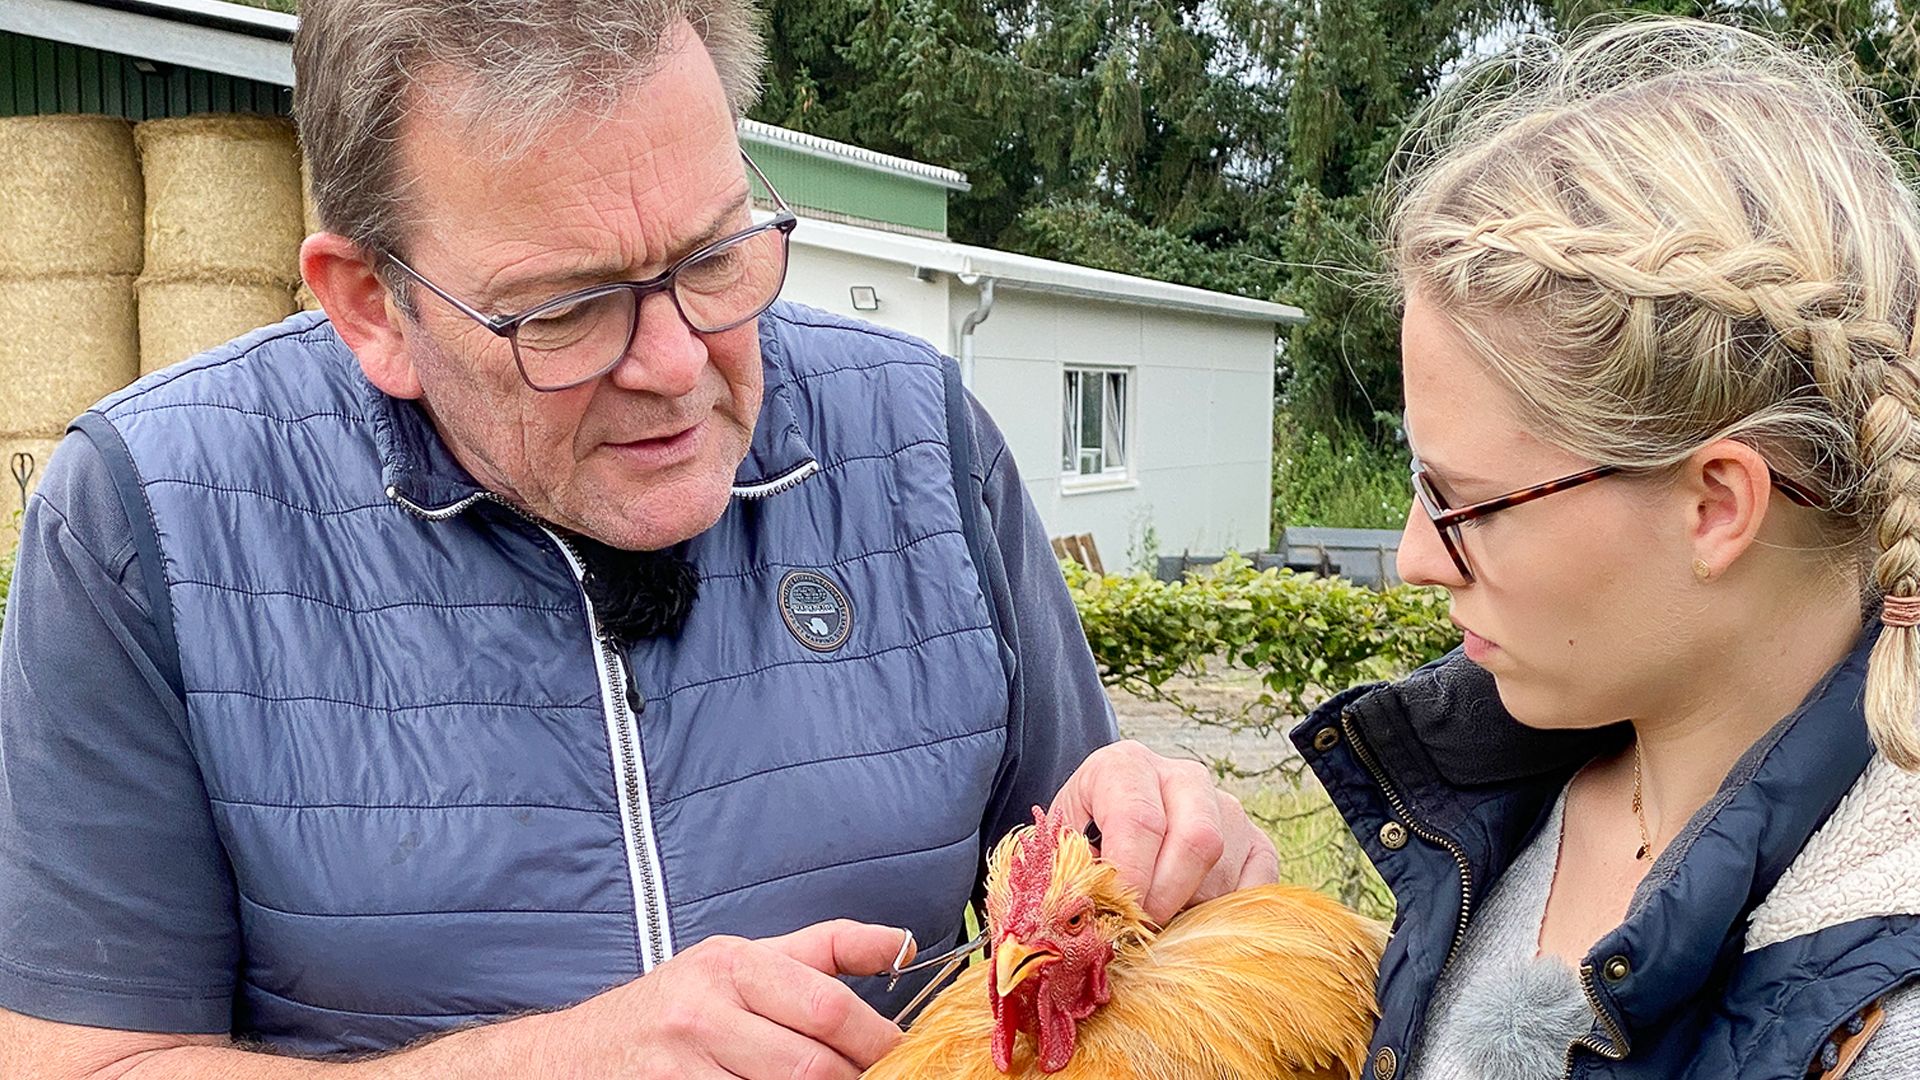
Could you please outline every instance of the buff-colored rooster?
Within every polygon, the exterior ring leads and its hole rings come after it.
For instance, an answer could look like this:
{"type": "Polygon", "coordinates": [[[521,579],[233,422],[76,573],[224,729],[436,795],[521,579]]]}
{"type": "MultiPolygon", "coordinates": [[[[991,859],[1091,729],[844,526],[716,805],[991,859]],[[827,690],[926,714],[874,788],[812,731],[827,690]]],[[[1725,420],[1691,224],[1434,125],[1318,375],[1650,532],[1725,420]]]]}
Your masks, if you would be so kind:
{"type": "Polygon", "coordinates": [[[996,847],[989,862],[987,900],[991,963],[975,964],[931,1003],[898,1047],[864,1074],[864,1080],[1029,1080],[1048,1074],[1059,1080],[1350,1080],[1360,1076],[1375,1019],[1374,983],[1386,930],[1310,890],[1281,884],[1243,890],[1191,908],[1156,933],[1113,867],[1099,860],[1085,835],[1035,808],[1035,827],[1018,829],[996,847]]]}

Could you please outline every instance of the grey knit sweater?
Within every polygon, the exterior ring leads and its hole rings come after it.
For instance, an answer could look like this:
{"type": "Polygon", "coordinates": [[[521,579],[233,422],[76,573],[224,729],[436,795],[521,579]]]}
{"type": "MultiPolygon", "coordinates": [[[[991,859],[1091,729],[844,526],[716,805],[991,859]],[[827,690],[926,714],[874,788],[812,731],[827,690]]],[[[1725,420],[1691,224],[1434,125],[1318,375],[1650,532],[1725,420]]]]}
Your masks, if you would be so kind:
{"type": "MultiPolygon", "coordinates": [[[[1556,956],[1536,956],[1537,944],[1559,851],[1565,800],[1564,791],[1546,824],[1493,889],[1468,931],[1459,953],[1440,979],[1409,1080],[1548,1080],[1563,1074],[1567,1049],[1575,1039],[1592,1032],[1594,1021],[1572,969],[1556,956]]],[[[1885,998],[1886,1019],[1848,1075],[1849,1080],[1907,1080],[1920,1075],[1920,985],[1912,985],[1885,998]]]]}

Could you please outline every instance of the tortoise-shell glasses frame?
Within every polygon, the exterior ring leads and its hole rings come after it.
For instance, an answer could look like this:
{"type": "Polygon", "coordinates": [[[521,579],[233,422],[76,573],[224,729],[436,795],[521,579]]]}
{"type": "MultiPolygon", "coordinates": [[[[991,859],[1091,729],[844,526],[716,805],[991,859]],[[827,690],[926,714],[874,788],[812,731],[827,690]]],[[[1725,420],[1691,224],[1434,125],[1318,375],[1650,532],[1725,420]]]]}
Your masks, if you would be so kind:
{"type": "MultiPolygon", "coordinates": [[[[1466,554],[1461,528],[1466,523],[1484,518],[1494,513],[1626,471],[1620,466],[1600,466],[1513,491],[1459,508],[1450,507],[1434,483],[1429,471],[1416,455],[1412,458],[1411,477],[1416,500],[1426,512],[1452,561],[1466,582],[1472,583],[1476,578],[1466,554]]],[[[1811,508],[1824,508],[1822,500],[1808,488],[1768,467],[1771,481],[1792,503],[1811,508]]]]}

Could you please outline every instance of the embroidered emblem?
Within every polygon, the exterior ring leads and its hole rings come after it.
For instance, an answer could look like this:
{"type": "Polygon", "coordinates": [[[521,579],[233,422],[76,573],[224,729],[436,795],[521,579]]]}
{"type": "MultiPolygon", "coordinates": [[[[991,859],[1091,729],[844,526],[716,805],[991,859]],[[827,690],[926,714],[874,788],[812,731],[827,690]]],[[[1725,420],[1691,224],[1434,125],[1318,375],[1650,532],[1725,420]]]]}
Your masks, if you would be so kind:
{"type": "Polygon", "coordinates": [[[801,644],[814,651],[829,652],[840,648],[850,635],[853,614],[851,605],[844,591],[830,579],[816,572],[797,569],[783,577],[779,586],[779,605],[782,617],[788,629],[801,644]]]}

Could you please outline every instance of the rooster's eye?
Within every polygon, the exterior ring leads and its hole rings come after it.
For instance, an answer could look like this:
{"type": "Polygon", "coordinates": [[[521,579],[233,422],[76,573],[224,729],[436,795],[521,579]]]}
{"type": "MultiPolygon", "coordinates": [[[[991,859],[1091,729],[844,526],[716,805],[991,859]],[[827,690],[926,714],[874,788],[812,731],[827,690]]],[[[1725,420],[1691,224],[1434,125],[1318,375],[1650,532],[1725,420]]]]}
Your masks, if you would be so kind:
{"type": "Polygon", "coordinates": [[[1076,913],[1066,921],[1066,928],[1071,931],[1078,931],[1084,924],[1086,920],[1087,914],[1084,910],[1076,913]]]}

